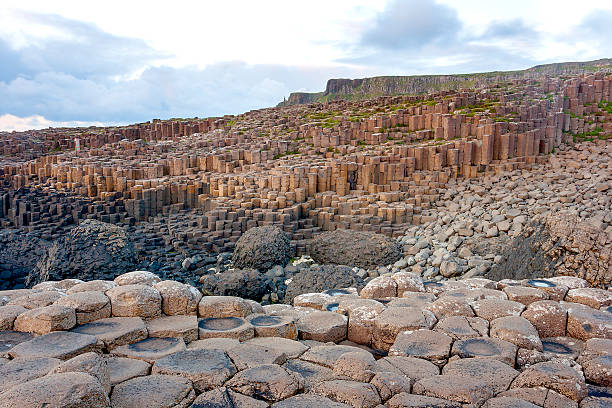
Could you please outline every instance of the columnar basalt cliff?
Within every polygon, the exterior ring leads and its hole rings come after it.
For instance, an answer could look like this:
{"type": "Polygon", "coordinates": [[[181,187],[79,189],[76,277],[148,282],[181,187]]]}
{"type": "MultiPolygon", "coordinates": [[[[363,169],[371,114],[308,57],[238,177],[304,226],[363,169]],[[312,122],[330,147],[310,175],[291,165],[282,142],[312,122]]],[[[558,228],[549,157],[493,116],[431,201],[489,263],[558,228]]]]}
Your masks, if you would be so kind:
{"type": "Polygon", "coordinates": [[[612,59],[601,59],[596,61],[582,62],[573,62],[538,65],[525,70],[511,71],[500,71],[472,74],[438,75],[390,76],[373,77],[358,79],[332,79],[328,80],[325,91],[314,93],[296,92],[290,94],[289,98],[278,105],[282,106],[322,102],[340,99],[349,100],[362,100],[384,95],[419,94],[435,91],[450,90],[458,90],[462,88],[481,87],[498,82],[520,79],[533,79],[544,74],[553,76],[589,72],[596,70],[612,70],[612,59]]]}

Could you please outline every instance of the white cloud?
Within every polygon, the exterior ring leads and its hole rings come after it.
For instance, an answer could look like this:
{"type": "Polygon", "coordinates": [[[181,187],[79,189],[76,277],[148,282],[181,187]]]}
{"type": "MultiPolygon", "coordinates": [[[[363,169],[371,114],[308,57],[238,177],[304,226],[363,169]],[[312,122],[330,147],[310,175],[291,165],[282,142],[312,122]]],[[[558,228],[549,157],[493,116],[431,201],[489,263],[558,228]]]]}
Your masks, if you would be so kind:
{"type": "Polygon", "coordinates": [[[0,115],[0,131],[23,131],[33,129],[42,129],[50,127],[77,127],[104,126],[101,122],[68,121],[64,122],[51,121],[40,115],[34,115],[26,117],[20,117],[9,114],[0,115]]]}

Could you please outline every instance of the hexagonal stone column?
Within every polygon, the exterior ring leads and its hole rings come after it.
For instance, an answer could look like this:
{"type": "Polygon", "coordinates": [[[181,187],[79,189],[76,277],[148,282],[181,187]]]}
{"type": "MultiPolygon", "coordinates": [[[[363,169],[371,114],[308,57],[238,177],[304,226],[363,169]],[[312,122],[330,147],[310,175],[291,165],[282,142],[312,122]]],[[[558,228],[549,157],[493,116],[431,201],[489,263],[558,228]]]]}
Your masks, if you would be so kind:
{"type": "Polygon", "coordinates": [[[200,319],[198,323],[199,333],[199,339],[220,338],[232,338],[244,341],[254,337],[254,328],[249,322],[242,318],[238,317],[223,317],[219,318],[208,318],[200,319]]]}

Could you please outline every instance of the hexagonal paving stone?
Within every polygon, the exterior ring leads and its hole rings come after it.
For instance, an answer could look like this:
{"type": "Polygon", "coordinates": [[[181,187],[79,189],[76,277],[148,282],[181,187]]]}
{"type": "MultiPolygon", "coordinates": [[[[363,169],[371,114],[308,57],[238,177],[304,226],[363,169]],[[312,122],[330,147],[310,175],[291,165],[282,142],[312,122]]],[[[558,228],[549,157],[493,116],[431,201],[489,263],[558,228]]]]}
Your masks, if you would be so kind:
{"type": "Polygon", "coordinates": [[[360,297],[365,298],[374,299],[390,297],[397,297],[397,282],[390,276],[378,276],[373,279],[361,290],[360,297]]]}
{"type": "Polygon", "coordinates": [[[145,361],[122,357],[107,355],[106,359],[110,374],[110,381],[112,386],[113,386],[133,378],[150,374],[151,364],[145,361]]]}
{"type": "Polygon", "coordinates": [[[85,282],[75,285],[66,291],[66,294],[69,295],[76,293],[94,291],[103,293],[117,285],[113,281],[97,280],[85,282]]]}
{"type": "Polygon", "coordinates": [[[236,317],[245,317],[252,313],[252,308],[250,304],[244,300],[238,297],[228,296],[203,296],[198,305],[198,316],[202,318],[213,318],[236,317]]]}
{"type": "Polygon", "coordinates": [[[255,332],[255,337],[280,337],[295,340],[297,340],[298,336],[297,327],[293,318],[289,316],[274,316],[263,314],[253,314],[248,317],[247,320],[253,327],[255,332]]]}
{"type": "Polygon", "coordinates": [[[585,341],[591,338],[603,338],[612,339],[612,313],[594,309],[585,305],[567,302],[563,302],[562,305],[568,312],[567,331],[567,335],[585,341]]]}
{"type": "Polygon", "coordinates": [[[427,306],[427,310],[432,311],[438,320],[451,316],[463,316],[470,317],[474,316],[474,312],[468,303],[465,299],[457,298],[450,296],[442,296],[431,304],[427,306]]]}
{"type": "Polygon", "coordinates": [[[373,336],[373,346],[378,349],[384,350],[388,350],[395,340],[397,336],[401,331],[422,329],[431,329],[437,321],[433,313],[429,311],[413,308],[396,307],[389,308],[382,312],[374,321],[375,325],[373,336]]]}
{"type": "Polygon", "coordinates": [[[318,395],[306,394],[300,394],[276,403],[272,405],[272,408],[309,408],[314,407],[337,408],[350,408],[350,405],[339,403],[318,395]]]}
{"type": "Polygon", "coordinates": [[[238,370],[242,370],[260,365],[271,364],[284,364],[287,358],[286,354],[278,348],[269,348],[265,346],[249,343],[242,343],[228,350],[228,354],[229,356],[235,364],[238,370]]]}
{"type": "Polygon", "coordinates": [[[178,375],[186,378],[192,381],[194,387],[197,392],[204,392],[220,386],[229,378],[236,373],[236,368],[232,362],[224,352],[219,350],[186,350],[177,352],[156,360],[152,368],[152,374],[159,374],[178,375]]]}
{"type": "Polygon", "coordinates": [[[518,398],[545,408],[578,408],[578,404],[574,401],[552,390],[542,387],[537,387],[533,388],[514,388],[498,394],[498,397],[503,397],[518,398]]]}
{"type": "Polygon", "coordinates": [[[155,338],[151,337],[135,343],[120,346],[112,350],[112,354],[117,356],[138,359],[152,363],[161,358],[173,353],[185,350],[186,346],[182,338],[155,338]]]}
{"type": "Polygon", "coordinates": [[[305,352],[309,347],[300,342],[284,338],[274,337],[256,337],[246,341],[245,344],[253,344],[276,350],[285,354],[287,358],[297,358],[305,352]]]}
{"type": "Polygon", "coordinates": [[[198,396],[194,401],[190,408],[215,408],[219,407],[246,408],[265,408],[269,407],[268,403],[237,393],[224,387],[220,387],[213,390],[205,392],[198,396]]]}
{"type": "Polygon", "coordinates": [[[532,403],[519,398],[507,397],[498,397],[488,400],[483,406],[483,408],[538,408],[539,406],[532,403]]]}
{"type": "Polygon", "coordinates": [[[52,304],[60,298],[66,295],[56,291],[44,291],[42,292],[33,292],[29,294],[15,298],[8,303],[8,305],[19,305],[27,309],[34,309],[48,306],[52,304]]]}
{"type": "Polygon", "coordinates": [[[474,406],[480,406],[488,399],[495,395],[495,387],[489,386],[485,380],[481,377],[465,377],[452,374],[450,375],[442,375],[428,378],[417,381],[413,387],[413,393],[441,399],[448,400],[464,404],[470,404],[474,406]]]}
{"type": "MultiPolygon", "coordinates": [[[[360,306],[349,309],[348,312],[349,317],[347,329],[347,339],[356,343],[370,346],[372,342],[375,328],[374,319],[379,316],[381,312],[385,309],[382,304],[373,300],[363,299],[363,301],[372,302],[372,304],[363,304],[360,306]]],[[[339,307],[343,308],[343,303],[341,302],[339,307]]]]}
{"type": "Polygon", "coordinates": [[[548,280],[536,279],[526,280],[522,282],[522,285],[527,287],[536,288],[547,292],[550,300],[559,301],[563,300],[565,296],[569,289],[568,286],[548,280]]]}
{"type": "Polygon", "coordinates": [[[388,306],[391,307],[423,307],[428,304],[433,302],[436,300],[436,296],[432,293],[422,292],[404,292],[402,297],[397,299],[393,299],[388,306]]]}
{"type": "Polygon", "coordinates": [[[576,370],[560,362],[551,361],[536,364],[528,368],[519,375],[514,381],[511,388],[525,388],[542,386],[556,391],[575,401],[579,401],[587,396],[587,388],[583,378],[576,370]]]}
{"type": "Polygon", "coordinates": [[[225,338],[233,338],[244,341],[254,337],[254,328],[249,322],[242,318],[236,317],[221,317],[219,318],[208,318],[200,319],[198,323],[199,338],[203,339],[224,337],[225,338]]]}
{"type": "Polygon", "coordinates": [[[570,337],[559,336],[559,337],[542,338],[543,351],[545,356],[563,358],[576,359],[582,352],[584,348],[584,342],[570,337]]]}
{"type": "Polygon", "coordinates": [[[140,284],[144,285],[153,286],[162,280],[158,276],[151,272],[145,271],[134,271],[125,273],[116,277],[114,281],[116,284],[121,286],[128,285],[140,284]]]}
{"type": "Polygon", "coordinates": [[[96,337],[102,341],[107,350],[111,350],[122,345],[134,343],[147,338],[147,330],[144,321],[138,317],[127,317],[123,318],[112,318],[102,319],[74,328],[72,332],[91,335],[96,337]]]}
{"type": "Polygon", "coordinates": [[[318,364],[327,367],[332,368],[337,359],[344,353],[355,351],[363,352],[363,350],[357,347],[340,345],[321,345],[312,347],[301,356],[300,359],[318,364]]]}
{"type": "Polygon", "coordinates": [[[565,297],[565,301],[568,302],[580,303],[596,309],[598,309],[612,305],[612,292],[597,288],[577,288],[569,291],[565,297]]]}
{"type": "Polygon", "coordinates": [[[558,302],[550,300],[544,300],[531,303],[521,315],[523,317],[530,321],[530,322],[536,329],[540,337],[555,337],[564,336],[566,332],[567,316],[566,310],[560,306],[558,302]]]}
{"type": "Polygon", "coordinates": [[[422,278],[418,275],[414,273],[408,272],[399,272],[392,275],[391,276],[395,281],[397,285],[397,296],[401,297],[407,292],[423,292],[425,291],[422,278]]]}
{"type": "Polygon", "coordinates": [[[507,316],[519,316],[525,309],[525,305],[518,302],[500,299],[486,299],[473,302],[471,305],[477,316],[489,321],[491,321],[497,318],[507,316]]]}
{"type": "Polygon", "coordinates": [[[60,364],[52,370],[52,373],[81,372],[87,373],[97,379],[104,389],[106,394],[110,394],[111,388],[110,371],[105,358],[100,354],[93,352],[87,352],[89,353],[84,353],[70,359],[60,364]]]}
{"type": "Polygon", "coordinates": [[[487,358],[492,358],[514,366],[517,349],[515,345],[504,340],[493,338],[479,337],[481,338],[475,338],[456,341],[453,345],[451,351],[451,355],[456,355],[462,358],[478,357],[487,358]]]}
{"type": "Polygon", "coordinates": [[[55,305],[66,306],[74,308],[76,313],[77,324],[81,325],[104,318],[109,318],[111,315],[111,307],[110,300],[103,292],[89,291],[85,291],[81,292],[78,292],[65,296],[59,299],[54,303],[55,305]]]}
{"type": "Polygon", "coordinates": [[[3,306],[0,306],[0,331],[13,330],[15,320],[20,314],[24,313],[28,310],[22,306],[18,305],[7,305],[3,306]]]}
{"type": "Polygon", "coordinates": [[[301,317],[297,322],[297,327],[299,331],[299,335],[301,339],[310,340],[314,340],[324,342],[338,342],[344,340],[347,335],[347,328],[348,320],[346,316],[331,312],[322,311],[312,313],[301,317]]]}
{"type": "Polygon", "coordinates": [[[19,384],[0,395],[0,399],[3,408],[60,407],[83,408],[107,408],[109,404],[105,391],[97,380],[89,374],[78,372],[69,372],[49,375],[19,384]]]}
{"type": "Polygon", "coordinates": [[[0,366],[0,393],[7,390],[16,385],[44,376],[60,365],[61,360],[54,358],[40,357],[38,358],[19,358],[12,360],[0,366]]]}
{"type": "Polygon", "coordinates": [[[584,343],[581,351],[582,353],[577,361],[581,364],[585,361],[596,357],[608,355],[612,355],[612,339],[591,338],[584,343]]]}
{"type": "Polygon", "coordinates": [[[277,365],[274,364],[270,365],[263,365],[247,369],[237,374],[226,383],[226,387],[247,396],[256,397],[271,402],[279,401],[294,395],[303,388],[303,382],[301,378],[293,373],[277,365]]]}
{"type": "Polygon", "coordinates": [[[376,366],[375,370],[378,372],[392,372],[409,378],[412,383],[423,378],[427,378],[432,376],[436,376],[440,374],[440,370],[437,366],[430,362],[425,360],[413,357],[405,357],[389,356],[376,361],[376,366]]]}
{"type": "Polygon", "coordinates": [[[333,379],[335,376],[331,368],[309,362],[296,359],[292,359],[287,361],[283,366],[287,370],[297,374],[303,378],[305,391],[307,392],[316,384],[325,380],[333,379]]]}
{"type": "Polygon", "coordinates": [[[369,382],[374,375],[375,360],[372,354],[362,351],[358,352],[351,352],[345,353],[338,358],[334,364],[333,368],[333,372],[340,377],[347,377],[354,381],[369,382]]]}
{"type": "Polygon", "coordinates": [[[198,323],[196,315],[178,315],[174,316],[164,316],[146,321],[147,330],[150,337],[168,337],[183,338],[186,343],[192,342],[198,339],[198,323]]]}
{"type": "Polygon", "coordinates": [[[481,378],[485,387],[492,388],[494,394],[507,390],[512,382],[520,373],[508,365],[498,360],[486,358],[469,358],[467,359],[460,359],[449,362],[442,370],[442,375],[453,375],[459,377],[481,378]]]}
{"type": "Polygon", "coordinates": [[[581,278],[569,276],[556,276],[558,277],[553,277],[546,279],[549,281],[554,283],[558,285],[566,285],[569,289],[582,288],[588,287],[588,282],[581,278]]]}
{"type": "Polygon", "coordinates": [[[84,282],[79,279],[65,279],[60,281],[45,281],[40,283],[33,286],[32,289],[36,290],[47,291],[60,291],[64,292],[76,285],[84,282]]]}
{"type": "Polygon", "coordinates": [[[477,317],[452,316],[443,319],[436,324],[433,330],[439,332],[446,334],[455,340],[460,340],[477,337],[487,336],[489,331],[489,323],[487,320],[477,317]]]}
{"type": "Polygon", "coordinates": [[[95,336],[70,332],[52,332],[18,344],[9,350],[8,353],[12,358],[27,357],[41,357],[58,358],[64,360],[69,359],[77,355],[91,351],[100,352],[102,345],[95,336]]]}
{"type": "Polygon", "coordinates": [[[526,319],[520,316],[506,316],[494,320],[491,322],[490,331],[490,336],[510,342],[516,345],[520,348],[533,349],[540,351],[542,351],[542,344],[537,331],[533,325],[526,319]]]}
{"type": "Polygon", "coordinates": [[[378,372],[370,381],[371,384],[375,386],[383,402],[389,400],[394,395],[405,392],[410,393],[412,385],[412,380],[406,376],[391,372],[378,372]]]}
{"type": "Polygon", "coordinates": [[[375,387],[371,384],[353,381],[341,380],[331,380],[322,382],[313,386],[312,393],[320,395],[331,399],[335,401],[345,403],[354,407],[372,408],[378,406],[382,402],[375,387]]]}
{"type": "Polygon", "coordinates": [[[221,350],[227,353],[230,349],[240,344],[239,339],[227,338],[208,338],[210,339],[197,340],[189,344],[187,347],[188,350],[197,350],[201,349],[210,350],[221,350]]]}
{"type": "Polygon", "coordinates": [[[449,356],[451,346],[453,339],[445,334],[436,331],[421,329],[423,330],[409,331],[401,332],[397,337],[394,343],[389,350],[389,356],[398,356],[422,358],[433,362],[434,364],[441,365],[445,363],[449,356]]]}
{"type": "Polygon", "coordinates": [[[406,407],[415,408],[459,408],[462,406],[455,402],[450,401],[438,398],[419,395],[415,395],[406,393],[401,393],[396,395],[387,402],[386,406],[389,408],[408,408],[406,407]]]}
{"type": "Polygon", "coordinates": [[[0,331],[0,356],[9,355],[6,353],[16,345],[30,340],[34,337],[32,334],[28,333],[12,331],[0,331]]]}
{"type": "Polygon", "coordinates": [[[162,310],[165,315],[185,315],[196,314],[199,303],[203,295],[193,286],[174,281],[166,280],[155,284],[154,286],[159,292],[162,298],[162,310]]]}
{"type": "Polygon", "coordinates": [[[548,300],[549,296],[547,292],[535,287],[510,286],[503,289],[503,290],[511,301],[516,301],[523,304],[527,306],[531,303],[542,300],[548,300]]]}
{"type": "Polygon", "coordinates": [[[161,307],[162,299],[160,293],[154,288],[150,286],[142,284],[118,286],[107,291],[106,294],[111,300],[112,314],[115,317],[136,317],[149,318],[158,317],[161,313],[161,307]]]}
{"type": "Polygon", "coordinates": [[[52,305],[49,306],[33,309],[19,315],[15,320],[14,325],[14,330],[19,331],[28,332],[38,334],[45,334],[54,331],[68,330],[72,328],[76,325],[76,317],[74,308],[64,306],[52,305]]]}
{"type": "Polygon", "coordinates": [[[187,407],[192,403],[196,396],[190,380],[179,376],[154,374],[147,376],[133,378],[115,386],[111,396],[111,406],[114,408],[139,408],[143,407],[152,408],[164,408],[187,407]]]}
{"type": "Polygon", "coordinates": [[[332,301],[332,296],[328,294],[322,293],[307,293],[296,296],[293,300],[293,307],[304,307],[311,308],[319,310],[324,310],[324,306],[332,301]]]}
{"type": "Polygon", "coordinates": [[[612,387],[612,355],[607,355],[594,358],[587,361],[583,364],[583,369],[586,379],[592,383],[606,387],[612,387]]]}

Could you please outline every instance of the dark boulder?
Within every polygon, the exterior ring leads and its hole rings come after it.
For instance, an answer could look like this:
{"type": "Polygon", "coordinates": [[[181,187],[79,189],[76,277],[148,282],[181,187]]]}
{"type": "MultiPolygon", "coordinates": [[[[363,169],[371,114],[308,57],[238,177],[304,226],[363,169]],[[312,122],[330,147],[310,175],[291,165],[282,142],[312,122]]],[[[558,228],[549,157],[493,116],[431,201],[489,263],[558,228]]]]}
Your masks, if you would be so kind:
{"type": "Polygon", "coordinates": [[[245,269],[202,276],[200,280],[202,284],[201,290],[205,295],[228,296],[235,296],[259,301],[267,292],[264,277],[261,273],[253,269],[245,269]]]}
{"type": "Polygon", "coordinates": [[[288,283],[283,302],[291,304],[296,296],[306,293],[320,292],[331,289],[338,289],[350,287],[355,287],[359,290],[365,286],[365,282],[349,266],[329,265],[316,265],[295,274],[288,283]]]}
{"type": "Polygon", "coordinates": [[[236,268],[253,268],[263,272],[266,271],[275,265],[280,265],[285,266],[288,262],[291,256],[291,250],[289,236],[276,226],[264,226],[252,228],[245,232],[237,242],[235,248],[232,258],[233,263],[236,268]]]}
{"type": "Polygon", "coordinates": [[[380,234],[368,232],[344,230],[336,230],[322,233],[311,241],[310,250],[310,255],[318,264],[332,264],[354,266],[366,269],[372,269],[380,266],[392,264],[401,258],[401,248],[397,241],[380,234]]]}
{"type": "Polygon", "coordinates": [[[38,262],[28,277],[26,284],[30,286],[46,280],[60,280],[68,278],[75,278],[84,280],[107,279],[112,279],[120,274],[134,270],[139,262],[132,241],[124,229],[118,226],[94,220],[85,220],[63,237],[55,240],[38,262]]]}

